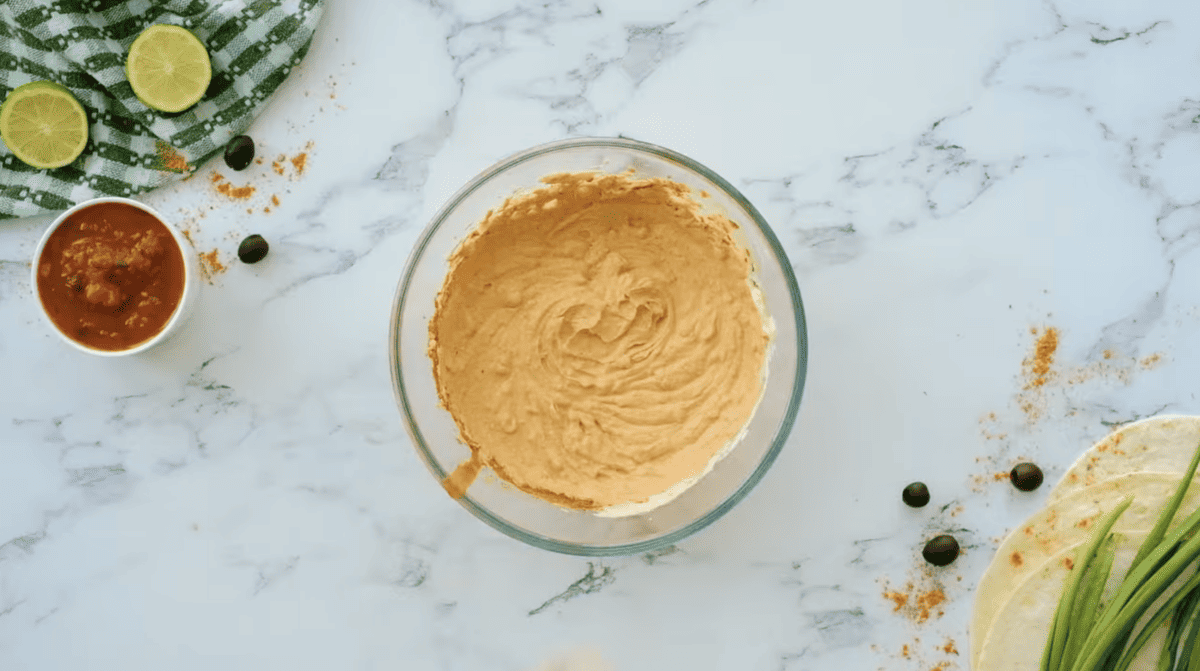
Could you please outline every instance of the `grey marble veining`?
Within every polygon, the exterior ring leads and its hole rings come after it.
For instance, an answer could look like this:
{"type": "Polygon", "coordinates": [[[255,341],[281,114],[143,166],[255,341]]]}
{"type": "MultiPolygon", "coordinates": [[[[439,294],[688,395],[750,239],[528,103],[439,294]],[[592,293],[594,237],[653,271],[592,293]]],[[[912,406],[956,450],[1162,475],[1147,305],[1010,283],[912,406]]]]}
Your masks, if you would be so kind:
{"type": "Polygon", "coordinates": [[[264,162],[238,174],[217,163],[144,199],[188,229],[198,252],[215,252],[225,270],[211,274],[189,328],[165,347],[127,361],[94,360],[64,348],[40,322],[29,288],[29,258],[48,217],[0,225],[0,408],[0,669],[73,668],[532,669],[964,669],[973,587],[1001,536],[1040,506],[1045,491],[1022,494],[997,477],[1020,459],[1036,460],[1053,483],[1077,453],[1120,423],[1159,413],[1195,413],[1200,334],[1200,68],[1195,45],[1200,9],[1187,2],[854,2],[817,5],[770,0],[331,2],[310,54],[251,129],[264,162]],[[622,135],[668,146],[704,162],[742,190],[773,225],[797,272],[808,312],[811,362],[800,419],[773,471],[735,510],[698,535],[654,554],[591,560],[538,552],[490,530],[449,499],[412,452],[392,396],[387,366],[387,320],[404,261],[426,221],[461,184],[501,157],[543,142],[574,135],[622,135]],[[950,568],[932,569],[918,555],[926,537],[955,533],[965,552],[950,568]],[[1031,387],[1027,359],[1047,327],[1060,339],[1046,384],[1031,387]],[[254,267],[236,262],[236,243],[254,231],[271,241],[271,256],[254,267]],[[900,489],[917,478],[929,484],[934,501],[919,511],[901,505],[900,489]],[[217,192],[213,172],[230,184],[256,188],[244,201],[217,192]]]}

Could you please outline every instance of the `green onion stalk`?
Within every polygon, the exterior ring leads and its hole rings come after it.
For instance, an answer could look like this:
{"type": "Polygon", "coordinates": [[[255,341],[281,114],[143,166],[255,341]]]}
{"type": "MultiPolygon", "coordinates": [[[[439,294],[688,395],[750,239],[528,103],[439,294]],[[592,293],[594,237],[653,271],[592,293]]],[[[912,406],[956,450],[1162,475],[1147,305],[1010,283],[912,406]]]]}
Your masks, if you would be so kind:
{"type": "MultiPolygon", "coordinates": [[[[1043,657],[1043,669],[1047,671],[1094,671],[1098,669],[1123,668],[1133,661],[1126,644],[1137,622],[1148,609],[1200,555],[1200,535],[1195,534],[1200,525],[1200,508],[1195,511],[1168,535],[1167,528],[1180,506],[1200,461],[1199,444],[1188,469],[1150,534],[1139,549],[1129,573],[1111,600],[1104,606],[1092,627],[1086,631],[1086,639],[1073,657],[1064,659],[1060,647],[1067,638],[1069,624],[1066,620],[1072,610],[1083,572],[1073,576],[1070,589],[1065,591],[1051,631],[1051,643],[1043,657]]],[[[1134,640],[1138,649],[1178,604],[1176,600],[1170,608],[1160,608],[1157,613],[1162,615],[1151,628],[1148,624],[1134,640]]],[[[1089,544],[1090,554],[1085,554],[1085,563],[1090,564],[1101,537],[1108,534],[1115,517],[1111,513],[1105,520],[1109,526],[1097,529],[1097,536],[1089,544]]],[[[1191,658],[1195,650],[1194,625],[1184,643],[1189,649],[1184,657],[1191,658]]],[[[1193,587],[1179,590],[1184,595],[1193,587]]]]}

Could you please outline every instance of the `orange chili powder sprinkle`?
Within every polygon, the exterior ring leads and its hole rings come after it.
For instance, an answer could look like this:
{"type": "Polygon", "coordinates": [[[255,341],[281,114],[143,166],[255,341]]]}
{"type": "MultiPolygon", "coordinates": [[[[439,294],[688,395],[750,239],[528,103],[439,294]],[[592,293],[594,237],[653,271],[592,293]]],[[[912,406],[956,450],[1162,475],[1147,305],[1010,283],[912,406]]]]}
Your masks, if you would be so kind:
{"type": "Polygon", "coordinates": [[[201,253],[199,256],[205,270],[210,274],[217,274],[225,271],[226,267],[219,261],[218,255],[219,253],[217,249],[210,250],[212,251],[201,253]]]}
{"type": "MultiPolygon", "coordinates": [[[[917,606],[918,610],[917,619],[918,622],[923,622],[929,619],[930,615],[937,606],[946,601],[945,593],[940,589],[935,589],[918,595],[917,600],[917,606]]],[[[941,611],[937,611],[937,615],[941,616],[941,611]]]]}
{"type": "Polygon", "coordinates": [[[305,152],[292,157],[290,161],[298,174],[303,174],[306,167],[307,153],[305,152]]]}
{"type": "Polygon", "coordinates": [[[905,606],[908,600],[908,595],[900,592],[890,591],[883,594],[884,598],[891,601],[895,604],[893,612],[898,612],[901,608],[905,606]]]}
{"type": "Polygon", "coordinates": [[[188,171],[190,167],[185,158],[173,150],[169,152],[165,152],[161,155],[165,166],[168,170],[178,172],[184,172],[188,171]]]}
{"type": "Polygon", "coordinates": [[[1045,330],[1036,343],[1032,364],[1033,378],[1029,386],[1040,387],[1044,385],[1050,372],[1058,345],[1059,333],[1056,328],[1050,327],[1045,330]]]}
{"type": "Polygon", "coordinates": [[[190,171],[191,167],[184,156],[179,153],[174,147],[160,140],[156,140],[156,151],[164,169],[172,172],[185,173],[190,171]]]}
{"type": "Polygon", "coordinates": [[[217,191],[231,198],[242,200],[250,198],[255,192],[256,188],[251,186],[233,187],[229,182],[223,182],[217,185],[217,191]]]}

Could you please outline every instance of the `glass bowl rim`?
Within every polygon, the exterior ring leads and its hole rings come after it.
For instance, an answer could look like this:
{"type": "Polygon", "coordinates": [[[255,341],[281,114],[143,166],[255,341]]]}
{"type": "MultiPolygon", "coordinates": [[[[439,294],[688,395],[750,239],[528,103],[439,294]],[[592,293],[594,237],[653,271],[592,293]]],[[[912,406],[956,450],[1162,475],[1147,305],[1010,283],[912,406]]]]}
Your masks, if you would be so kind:
{"type": "Polygon", "coordinates": [[[728,512],[754,488],[770,468],[790,435],[797,415],[806,377],[808,340],[802,298],[791,263],[777,236],[756,208],[731,184],[704,165],[671,149],[625,137],[579,137],[548,142],[505,157],[484,170],[453,194],[431,219],[417,240],[408,258],[394,298],[389,327],[389,362],[394,394],[401,410],[407,432],[420,457],[440,485],[447,475],[428,448],[409,402],[400,368],[399,350],[403,311],[416,265],[433,236],[463,201],[495,176],[517,165],[546,154],[581,147],[611,147],[649,154],[686,168],[715,184],[748,214],[765,238],[784,275],[792,304],[796,333],[796,371],[787,408],[769,448],[754,470],[732,494],[706,513],[690,523],[663,535],[640,541],[615,545],[587,545],[557,540],[511,525],[466,495],[455,500],[476,517],[503,534],[535,547],[564,554],[595,557],[632,555],[654,550],[680,541],[708,526],[728,512]]]}

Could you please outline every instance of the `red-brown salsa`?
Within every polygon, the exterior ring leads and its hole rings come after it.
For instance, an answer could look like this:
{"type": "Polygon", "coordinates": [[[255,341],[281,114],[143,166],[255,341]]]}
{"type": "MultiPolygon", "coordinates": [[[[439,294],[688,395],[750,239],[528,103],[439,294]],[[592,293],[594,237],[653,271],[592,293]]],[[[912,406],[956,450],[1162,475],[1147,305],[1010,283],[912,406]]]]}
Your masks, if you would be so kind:
{"type": "Polygon", "coordinates": [[[55,325],[67,336],[88,347],[109,351],[130,349],[158,334],[166,325],[182,298],[185,280],[184,260],[179,246],[165,225],[152,215],[136,207],[122,203],[101,203],[76,211],[51,234],[39,260],[37,287],[42,303],[55,325]]]}

